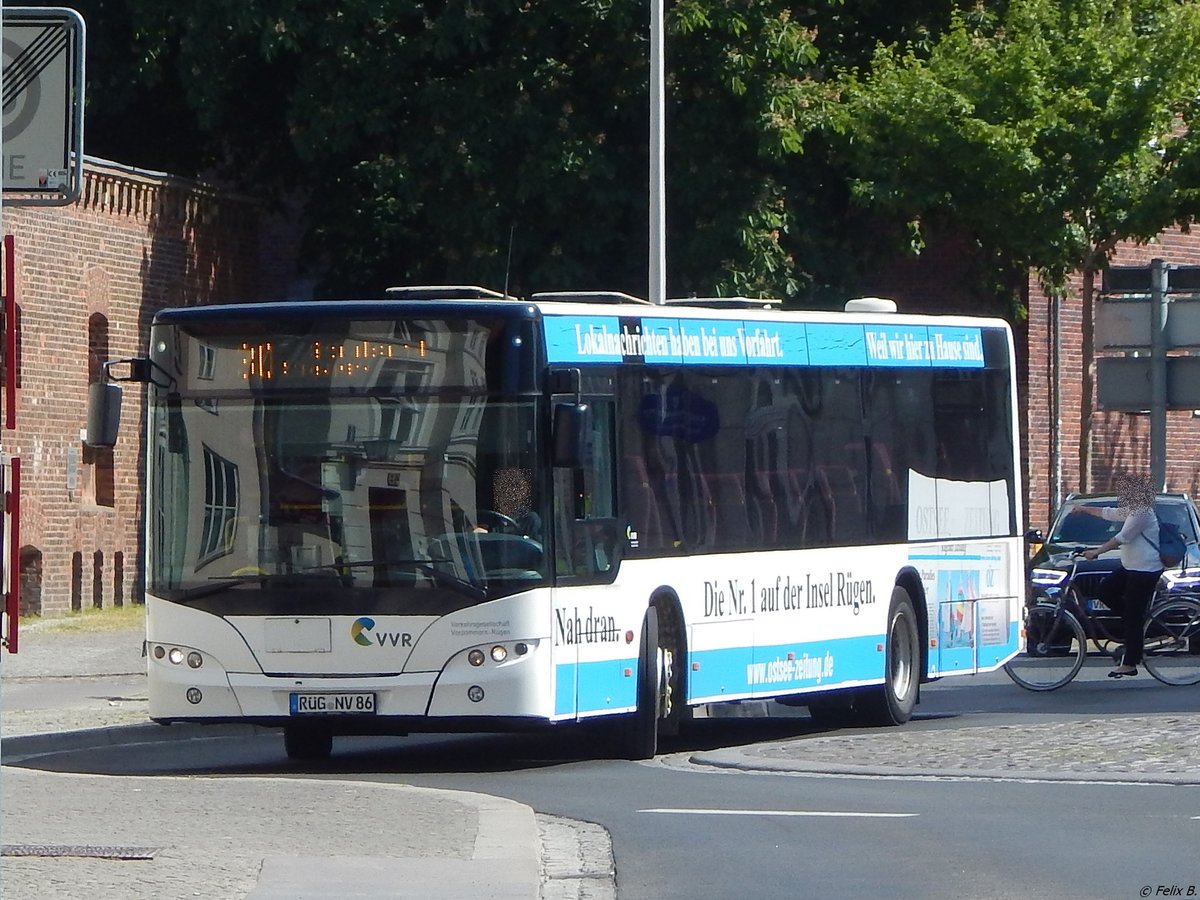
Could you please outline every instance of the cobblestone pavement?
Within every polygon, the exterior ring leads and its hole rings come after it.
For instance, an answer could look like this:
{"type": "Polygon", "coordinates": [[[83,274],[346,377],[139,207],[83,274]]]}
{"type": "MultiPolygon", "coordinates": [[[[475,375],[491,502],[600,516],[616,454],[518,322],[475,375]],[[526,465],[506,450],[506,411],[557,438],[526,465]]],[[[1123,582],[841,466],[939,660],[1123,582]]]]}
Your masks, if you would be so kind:
{"type": "Polygon", "coordinates": [[[1068,780],[1109,780],[1180,784],[1200,783],[1200,712],[1145,716],[1127,716],[982,727],[922,728],[917,725],[884,731],[849,731],[689,756],[693,763],[730,768],[833,774],[858,774],[1068,780]]]}

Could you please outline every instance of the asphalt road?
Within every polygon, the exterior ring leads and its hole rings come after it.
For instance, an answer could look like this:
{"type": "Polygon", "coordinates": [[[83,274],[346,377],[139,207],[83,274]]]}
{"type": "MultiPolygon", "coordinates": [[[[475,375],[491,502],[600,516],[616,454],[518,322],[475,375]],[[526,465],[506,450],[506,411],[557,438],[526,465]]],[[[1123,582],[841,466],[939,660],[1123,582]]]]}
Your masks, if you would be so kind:
{"type": "MultiPolygon", "coordinates": [[[[202,753],[195,745],[168,743],[90,753],[86,769],[113,774],[208,774],[277,777],[281,775],[468,790],[517,800],[542,813],[597,823],[611,835],[619,899],[726,898],[747,893],[811,897],[988,898],[1118,898],[1143,896],[1144,888],[1200,892],[1200,869],[1194,849],[1200,836],[1200,786],[1121,783],[1127,779],[1044,782],[934,777],[837,777],[722,770],[694,763],[708,754],[742,746],[742,754],[836,739],[853,748],[882,736],[924,739],[931,753],[960,754],[969,736],[1000,728],[1077,724],[1086,741],[1085,724],[1102,717],[1141,723],[1174,721],[1200,708],[1200,689],[1169,689],[1148,680],[1116,683],[1085,679],[1056,695],[1028,695],[1000,676],[927,687],[919,720],[889,732],[819,731],[801,712],[789,719],[745,718],[699,722],[652,764],[591,760],[587,742],[522,735],[343,739],[328,765],[301,767],[287,760],[277,737],[270,735],[204,741],[202,753]]],[[[64,756],[43,761],[46,768],[77,771],[82,760],[64,756]]]]}

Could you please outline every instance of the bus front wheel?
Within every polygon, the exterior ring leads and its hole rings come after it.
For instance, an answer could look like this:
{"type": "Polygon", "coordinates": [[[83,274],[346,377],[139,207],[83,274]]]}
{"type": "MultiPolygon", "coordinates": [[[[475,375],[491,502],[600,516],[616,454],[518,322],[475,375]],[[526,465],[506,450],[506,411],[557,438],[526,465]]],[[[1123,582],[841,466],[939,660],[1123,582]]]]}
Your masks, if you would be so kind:
{"type": "Polygon", "coordinates": [[[290,759],[306,761],[311,761],[328,759],[331,754],[333,737],[330,729],[326,727],[293,725],[286,725],[284,729],[284,745],[286,754],[290,759]]]}
{"type": "Polygon", "coordinates": [[[637,684],[637,712],[624,715],[615,724],[614,755],[619,758],[638,760],[653,758],[657,752],[659,719],[662,710],[660,683],[663,675],[662,654],[659,647],[657,609],[651,607],[647,610],[640,647],[637,684]]]}
{"type": "Polygon", "coordinates": [[[920,667],[921,650],[915,610],[907,591],[900,587],[895,587],[890,603],[885,640],[884,683],[877,687],[864,690],[854,706],[861,712],[862,724],[885,725],[900,725],[910,720],[916,704],[921,677],[920,667]]]}

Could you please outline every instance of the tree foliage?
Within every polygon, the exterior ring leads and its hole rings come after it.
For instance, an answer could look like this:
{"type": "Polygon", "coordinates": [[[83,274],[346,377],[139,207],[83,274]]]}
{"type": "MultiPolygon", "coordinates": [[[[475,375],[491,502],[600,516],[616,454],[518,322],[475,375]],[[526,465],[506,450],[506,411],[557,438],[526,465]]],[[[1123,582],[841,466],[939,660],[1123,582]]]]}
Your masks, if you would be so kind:
{"type": "MultiPolygon", "coordinates": [[[[999,284],[1031,264],[1055,284],[1120,237],[1151,236],[1164,221],[1186,218],[1200,160],[1187,139],[1195,4],[1172,0],[911,0],[819,0],[802,6],[783,0],[676,0],[667,6],[668,292],[768,294],[808,300],[851,292],[876,253],[897,249],[876,239],[888,229],[919,247],[925,227],[939,224],[978,241],[980,263],[999,284]]],[[[635,0],[481,2],[477,0],[338,0],[76,0],[89,28],[88,151],[144,167],[215,177],[283,204],[300,202],[312,239],[306,258],[332,291],[372,290],[394,282],[472,281],[515,290],[608,288],[645,293],[648,243],[648,8],[635,0]]]]}
{"type": "Polygon", "coordinates": [[[1091,471],[1092,370],[1092,304],[1095,276],[1122,240],[1149,241],[1172,223],[1188,224],[1197,211],[1197,136],[1193,129],[1200,92],[1200,6],[1183,0],[1016,0],[953,13],[949,29],[928,47],[894,44],[880,46],[866,69],[846,72],[836,123],[858,174],[853,190],[865,204],[902,213],[919,228],[924,221],[947,221],[975,236],[1004,267],[1039,270],[1049,288],[1061,290],[1071,272],[1083,272],[1083,401],[1081,413],[1080,478],[1086,489],[1091,471]]]}
{"type": "Polygon", "coordinates": [[[1200,7],[1177,0],[1014,0],[1000,16],[953,14],[950,28],[925,52],[903,45],[880,46],[865,72],[847,72],[839,123],[857,170],[856,194],[874,207],[900,210],[916,220],[929,216],[952,220],[1019,262],[1039,269],[1052,284],[1061,284],[1067,273],[1102,263],[1119,240],[1153,238],[1164,226],[1187,219],[1194,205],[1191,187],[1180,177],[1195,141],[1188,127],[1200,92],[1200,72],[1192,61],[1200,44],[1200,7]]]}
{"type": "MultiPolygon", "coordinates": [[[[612,288],[645,293],[648,244],[648,9],[630,0],[477,2],[249,0],[81,0],[85,18],[96,17],[129,59],[105,50],[92,74],[117,89],[93,105],[188,123],[177,143],[156,133],[143,148],[110,132],[115,153],[136,164],[209,172],[263,194],[304,197],[313,232],[312,253],[332,286],[363,290],[405,281],[473,281],[517,289],[612,288]],[[147,109],[148,95],[162,106],[147,109]]],[[[782,181],[812,122],[807,72],[815,58],[811,32],[781,0],[681,0],[670,8],[668,23],[668,272],[671,291],[784,293],[796,284],[797,263],[783,244],[794,219],[782,181]]]]}

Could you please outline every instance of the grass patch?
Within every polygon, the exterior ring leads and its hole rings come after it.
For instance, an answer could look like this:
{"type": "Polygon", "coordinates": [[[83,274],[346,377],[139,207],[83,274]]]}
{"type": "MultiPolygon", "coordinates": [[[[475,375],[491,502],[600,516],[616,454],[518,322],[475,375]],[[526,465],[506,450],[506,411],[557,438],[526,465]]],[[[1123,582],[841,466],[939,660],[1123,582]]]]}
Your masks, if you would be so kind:
{"type": "Polygon", "coordinates": [[[93,608],[56,617],[25,617],[21,619],[21,626],[34,628],[39,631],[87,632],[126,630],[144,627],[145,617],[145,605],[126,604],[120,607],[112,607],[101,609],[93,608]]]}

